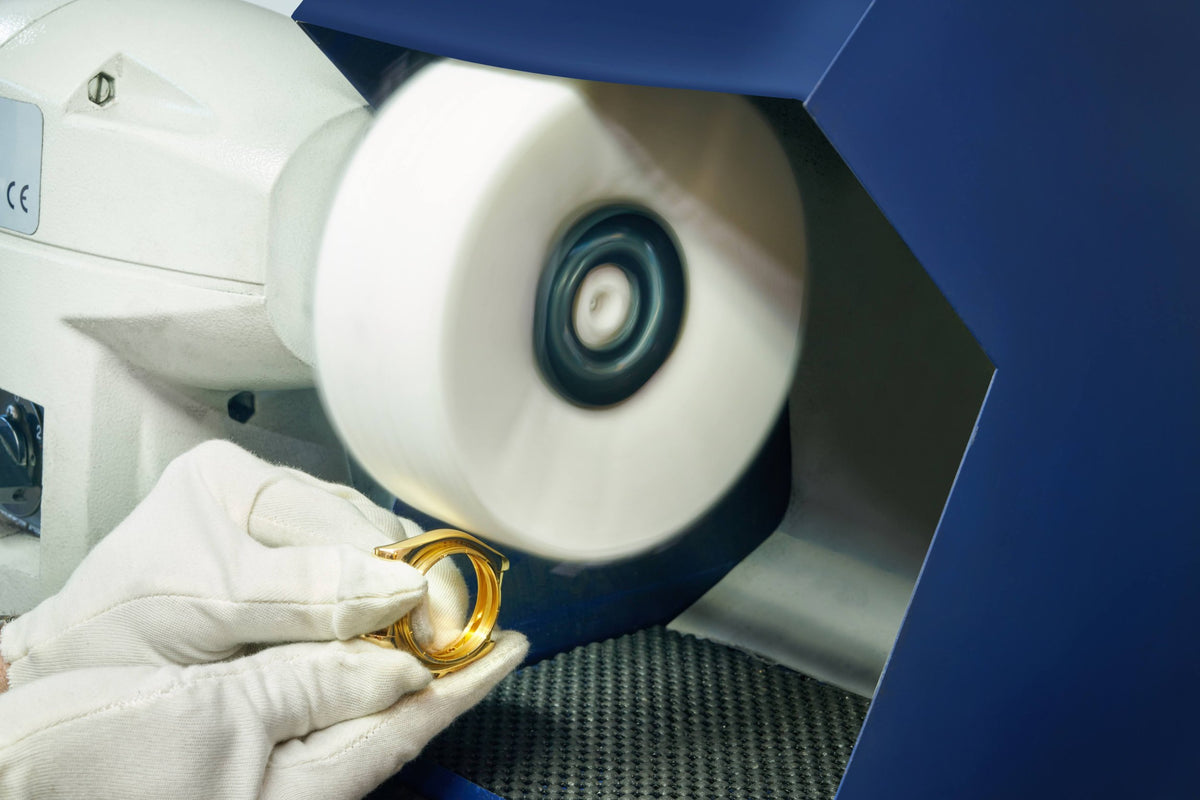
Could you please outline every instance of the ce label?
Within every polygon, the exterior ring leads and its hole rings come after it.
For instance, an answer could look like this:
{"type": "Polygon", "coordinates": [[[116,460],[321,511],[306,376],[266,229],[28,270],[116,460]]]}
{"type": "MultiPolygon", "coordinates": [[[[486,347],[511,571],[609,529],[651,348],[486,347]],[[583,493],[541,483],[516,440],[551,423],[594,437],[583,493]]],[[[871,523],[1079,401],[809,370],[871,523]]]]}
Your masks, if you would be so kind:
{"type": "MultiPolygon", "coordinates": [[[[19,206],[24,213],[28,213],[27,200],[26,196],[30,188],[30,184],[25,184],[18,194],[19,206]]],[[[6,199],[11,209],[16,210],[16,206],[13,200],[13,190],[17,185],[15,181],[11,181],[6,188],[6,199]]]]}

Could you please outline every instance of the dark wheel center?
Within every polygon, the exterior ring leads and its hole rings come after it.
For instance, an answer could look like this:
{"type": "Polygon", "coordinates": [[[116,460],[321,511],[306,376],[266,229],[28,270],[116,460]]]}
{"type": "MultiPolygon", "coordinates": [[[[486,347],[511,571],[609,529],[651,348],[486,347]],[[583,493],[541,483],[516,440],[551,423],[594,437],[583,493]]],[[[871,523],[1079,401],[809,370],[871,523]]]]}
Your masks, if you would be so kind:
{"type": "Polygon", "coordinates": [[[629,206],[610,206],[591,213],[571,228],[551,254],[539,281],[534,324],[534,351],[543,376],[562,397],[579,406],[600,407],[620,403],[640,389],[665,361],[676,343],[684,314],[686,289],[683,266],[678,250],[664,223],[647,211],[629,206]]]}

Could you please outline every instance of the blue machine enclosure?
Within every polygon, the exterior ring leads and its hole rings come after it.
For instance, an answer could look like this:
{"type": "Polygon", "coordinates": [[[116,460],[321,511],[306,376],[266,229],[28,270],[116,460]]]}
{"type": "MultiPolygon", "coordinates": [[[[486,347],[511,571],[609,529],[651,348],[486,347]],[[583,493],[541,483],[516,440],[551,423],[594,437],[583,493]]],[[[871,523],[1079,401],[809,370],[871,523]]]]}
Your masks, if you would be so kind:
{"type": "Polygon", "coordinates": [[[724,3],[618,2],[587,6],[531,0],[393,5],[375,0],[305,0],[294,16],[303,22],[443,54],[511,67],[587,78],[801,98],[997,366],[996,376],[839,795],[843,798],[1183,797],[1196,795],[1194,718],[1200,710],[1194,677],[1200,664],[1200,422],[1200,268],[1200,116],[1200,4],[995,3],[835,0],[724,3]]]}
{"type": "Polygon", "coordinates": [[[1200,246],[1200,123],[1194,97],[1200,81],[1200,6],[1180,2],[1133,8],[1124,4],[878,2],[808,102],[810,110],[981,343],[998,371],[839,796],[845,797],[1183,797],[1196,795],[1197,691],[1200,542],[1200,423],[1200,274],[1194,265],[1200,246]]]}

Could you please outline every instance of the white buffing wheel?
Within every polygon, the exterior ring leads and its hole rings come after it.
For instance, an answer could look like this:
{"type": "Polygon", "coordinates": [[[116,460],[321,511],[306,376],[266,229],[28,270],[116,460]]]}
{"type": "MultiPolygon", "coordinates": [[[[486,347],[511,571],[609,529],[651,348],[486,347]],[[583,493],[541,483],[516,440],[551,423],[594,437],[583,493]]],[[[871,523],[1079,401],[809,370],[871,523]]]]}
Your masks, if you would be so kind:
{"type": "MultiPolygon", "coordinates": [[[[719,94],[595,84],[442,61],[417,74],[386,104],[348,166],[329,217],[319,260],[314,306],[315,346],[320,387],[333,422],[353,453],[378,481],[406,501],[461,528],[534,553],[563,559],[602,560],[643,552],[665,541],[703,513],[728,490],[756,453],[781,410],[799,352],[805,256],[800,200],[787,160],[769,127],[744,98],[719,94]],[[685,303],[673,347],[663,351],[665,361],[629,397],[589,405],[563,395],[539,364],[533,335],[541,278],[567,230],[598,210],[610,207],[642,209],[670,236],[683,265],[685,303]]],[[[570,300],[577,305],[574,330],[581,340],[603,348],[617,335],[629,303],[619,276],[597,270],[570,300]]]]}

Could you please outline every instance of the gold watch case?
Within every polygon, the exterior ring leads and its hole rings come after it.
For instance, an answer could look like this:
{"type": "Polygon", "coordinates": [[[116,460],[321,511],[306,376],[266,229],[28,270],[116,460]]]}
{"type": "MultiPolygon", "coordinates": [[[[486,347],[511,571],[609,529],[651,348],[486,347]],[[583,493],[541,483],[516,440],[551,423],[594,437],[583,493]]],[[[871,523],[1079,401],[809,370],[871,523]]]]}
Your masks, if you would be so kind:
{"type": "Polygon", "coordinates": [[[450,644],[440,649],[426,649],[416,640],[408,614],[385,629],[364,635],[365,639],[380,645],[412,652],[437,678],[455,671],[484,657],[494,646],[491,636],[499,612],[503,574],[509,568],[509,561],[504,555],[472,535],[453,529],[439,529],[408,539],[374,548],[374,556],[389,560],[401,560],[425,574],[444,558],[455,555],[466,555],[474,568],[477,586],[475,605],[460,636],[450,644]]]}

